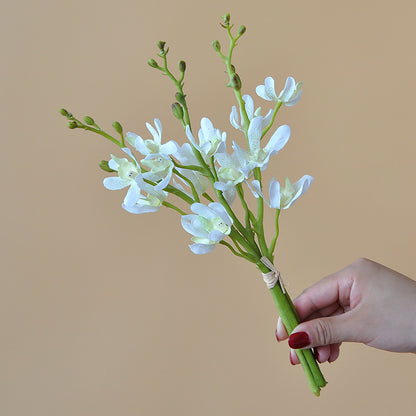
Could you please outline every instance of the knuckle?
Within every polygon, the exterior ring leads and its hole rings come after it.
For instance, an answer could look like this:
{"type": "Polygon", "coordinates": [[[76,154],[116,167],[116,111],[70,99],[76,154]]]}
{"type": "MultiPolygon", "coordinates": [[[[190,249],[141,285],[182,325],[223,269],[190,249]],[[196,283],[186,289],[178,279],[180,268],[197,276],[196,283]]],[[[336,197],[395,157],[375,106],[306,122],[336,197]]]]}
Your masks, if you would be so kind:
{"type": "Polygon", "coordinates": [[[318,341],[320,345],[327,345],[332,343],[332,332],[331,328],[326,320],[317,318],[319,319],[316,320],[316,325],[315,329],[317,341],[318,341]]]}

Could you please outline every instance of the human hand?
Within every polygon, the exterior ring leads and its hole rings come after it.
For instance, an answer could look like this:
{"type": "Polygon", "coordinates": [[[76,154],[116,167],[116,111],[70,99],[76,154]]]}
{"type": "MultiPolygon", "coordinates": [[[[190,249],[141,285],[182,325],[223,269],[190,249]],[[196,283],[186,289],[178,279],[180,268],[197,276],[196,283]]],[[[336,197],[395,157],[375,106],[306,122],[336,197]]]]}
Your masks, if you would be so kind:
{"type": "MultiPolygon", "coordinates": [[[[324,278],[303,292],[294,302],[297,311],[302,322],[294,330],[289,338],[291,364],[299,364],[298,359],[294,349],[315,348],[318,362],[333,362],[338,358],[341,343],[345,341],[358,342],[387,351],[416,353],[416,282],[393,270],[367,259],[359,259],[344,269],[324,278]]],[[[288,337],[286,331],[279,317],[276,333],[276,337],[280,342],[288,337]]]]}

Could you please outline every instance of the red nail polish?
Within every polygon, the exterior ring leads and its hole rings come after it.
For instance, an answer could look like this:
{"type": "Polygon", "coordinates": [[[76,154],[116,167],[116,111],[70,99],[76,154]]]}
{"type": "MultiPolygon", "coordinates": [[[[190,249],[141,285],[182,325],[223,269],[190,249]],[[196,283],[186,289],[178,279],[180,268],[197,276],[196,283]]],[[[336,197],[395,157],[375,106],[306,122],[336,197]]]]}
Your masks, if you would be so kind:
{"type": "Polygon", "coordinates": [[[277,329],[276,328],[275,335],[276,339],[279,343],[280,342],[280,338],[279,340],[277,329]]]}
{"type": "Polygon", "coordinates": [[[292,365],[296,365],[295,364],[292,358],[292,356],[290,353],[290,362],[292,365]]]}
{"type": "Polygon", "coordinates": [[[289,340],[288,340],[290,348],[294,349],[298,349],[303,348],[309,345],[310,344],[310,340],[309,335],[305,332],[298,332],[291,335],[290,334],[289,340]]]}

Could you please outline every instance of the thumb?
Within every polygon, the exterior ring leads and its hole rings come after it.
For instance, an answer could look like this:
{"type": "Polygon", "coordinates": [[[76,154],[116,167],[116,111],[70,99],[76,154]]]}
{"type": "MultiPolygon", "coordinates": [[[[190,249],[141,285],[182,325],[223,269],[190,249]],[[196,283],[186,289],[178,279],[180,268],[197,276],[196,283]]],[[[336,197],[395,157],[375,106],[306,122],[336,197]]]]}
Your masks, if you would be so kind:
{"type": "Polygon", "coordinates": [[[354,315],[350,311],[344,314],[328,317],[319,318],[304,322],[298,325],[293,331],[288,340],[289,346],[293,349],[298,349],[314,347],[339,343],[346,341],[358,341],[357,336],[357,326],[355,322],[354,315]]]}

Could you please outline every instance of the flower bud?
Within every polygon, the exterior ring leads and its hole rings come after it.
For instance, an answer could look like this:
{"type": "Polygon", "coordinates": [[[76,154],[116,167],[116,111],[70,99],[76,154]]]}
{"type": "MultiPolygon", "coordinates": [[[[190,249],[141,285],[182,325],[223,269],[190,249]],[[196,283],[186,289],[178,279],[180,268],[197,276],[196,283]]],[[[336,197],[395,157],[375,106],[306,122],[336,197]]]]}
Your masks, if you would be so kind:
{"type": "Polygon", "coordinates": [[[118,121],[114,121],[112,125],[116,132],[120,134],[124,133],[123,132],[123,130],[121,125],[118,121]]]}
{"type": "Polygon", "coordinates": [[[181,104],[184,105],[186,104],[185,99],[186,95],[184,94],[180,94],[182,93],[177,92],[175,95],[176,100],[181,104]]]}
{"type": "Polygon", "coordinates": [[[101,160],[98,164],[98,165],[103,171],[110,172],[115,172],[115,170],[111,169],[109,166],[108,161],[104,160],[101,160]]]}
{"type": "Polygon", "coordinates": [[[164,41],[159,41],[157,44],[158,48],[162,51],[164,51],[164,49],[166,42],[164,41]]]}
{"type": "Polygon", "coordinates": [[[246,31],[246,27],[244,25],[240,26],[240,27],[238,31],[238,35],[240,36],[243,35],[246,31]]]}
{"type": "Polygon", "coordinates": [[[230,19],[230,13],[228,13],[222,16],[224,24],[227,25],[229,25],[230,19]]]}
{"type": "Polygon", "coordinates": [[[214,40],[212,43],[213,48],[216,52],[220,52],[221,48],[220,44],[218,40],[214,40]]]}
{"type": "Polygon", "coordinates": [[[172,104],[172,111],[174,115],[177,119],[182,120],[184,115],[182,106],[178,103],[176,102],[172,104]]]}
{"type": "Polygon", "coordinates": [[[158,68],[158,66],[157,62],[153,59],[149,59],[148,61],[148,65],[154,68],[158,68]]]}
{"type": "Polygon", "coordinates": [[[62,107],[59,111],[61,115],[65,116],[69,116],[67,115],[69,114],[67,110],[63,108],[62,107]]]}
{"type": "Polygon", "coordinates": [[[70,129],[74,129],[78,127],[78,124],[74,121],[69,121],[68,124],[68,128],[70,129]]]}
{"type": "Polygon", "coordinates": [[[93,125],[95,124],[94,120],[90,117],[89,116],[85,116],[84,118],[84,122],[88,125],[93,125]]]}
{"type": "Polygon", "coordinates": [[[185,72],[186,68],[186,64],[185,61],[181,60],[182,61],[179,61],[178,65],[180,72],[183,72],[181,73],[185,72]]]}
{"type": "Polygon", "coordinates": [[[237,73],[234,73],[231,79],[230,83],[233,89],[237,90],[241,90],[241,86],[242,86],[241,80],[237,73]]]}

